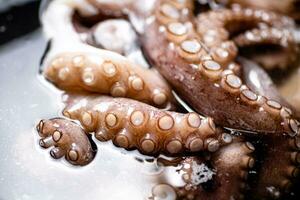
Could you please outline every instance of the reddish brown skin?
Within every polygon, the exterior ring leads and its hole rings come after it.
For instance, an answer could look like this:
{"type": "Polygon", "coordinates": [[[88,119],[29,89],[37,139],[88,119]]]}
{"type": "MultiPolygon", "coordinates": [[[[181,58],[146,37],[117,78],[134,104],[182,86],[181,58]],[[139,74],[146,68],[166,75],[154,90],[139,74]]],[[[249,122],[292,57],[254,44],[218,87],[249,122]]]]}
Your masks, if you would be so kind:
{"type": "Polygon", "coordinates": [[[272,52],[261,53],[251,52],[251,50],[247,52],[247,49],[243,54],[252,60],[258,63],[268,70],[271,70],[276,67],[283,69],[291,67],[297,64],[297,57],[299,50],[295,41],[289,43],[286,48],[279,39],[269,34],[272,32],[272,28],[267,28],[265,29],[255,29],[248,32],[259,35],[267,33],[269,36],[266,38],[262,38],[258,41],[252,41],[247,38],[245,34],[241,34],[237,36],[233,39],[236,45],[241,49],[249,47],[253,49],[256,47],[262,47],[270,49],[274,49],[274,47],[277,47],[276,51],[272,52]]]}
{"type": "Polygon", "coordinates": [[[168,42],[165,37],[162,37],[158,30],[159,25],[155,22],[146,27],[145,33],[142,38],[142,42],[145,54],[146,54],[151,62],[173,87],[180,96],[198,112],[215,119],[216,124],[237,129],[271,133],[281,133],[284,131],[279,120],[271,117],[268,113],[260,112],[258,106],[249,106],[242,102],[237,102],[236,97],[220,87],[218,88],[213,85],[214,83],[203,76],[198,71],[194,69],[184,60],[180,57],[176,51],[168,50],[168,42]],[[176,77],[181,76],[181,80],[176,78],[176,77]]]}
{"type": "Polygon", "coordinates": [[[214,10],[199,14],[197,18],[198,18],[196,23],[199,34],[203,36],[207,34],[206,30],[217,30],[221,28],[226,31],[218,34],[216,38],[217,42],[207,43],[207,45],[211,47],[218,46],[220,42],[228,41],[232,40],[240,50],[244,50],[248,46],[247,51],[241,52],[246,56],[257,62],[269,70],[276,68],[284,69],[296,63],[298,50],[296,42],[292,35],[292,32],[295,28],[295,24],[290,18],[268,11],[256,9],[243,9],[236,5],[231,9],[224,9],[214,10]],[[258,51],[256,47],[265,47],[266,51],[258,51]],[[249,51],[249,47],[255,50],[249,51]],[[259,12],[264,14],[254,14],[259,12]],[[248,37],[249,34],[253,37],[248,37]],[[264,15],[268,17],[263,18],[264,15]],[[252,13],[251,15],[246,13],[252,13]],[[261,26],[262,23],[265,26],[261,26]]]}
{"type": "Polygon", "coordinates": [[[300,19],[300,15],[299,8],[300,7],[299,0],[284,0],[286,1],[278,0],[263,0],[265,1],[257,0],[218,0],[218,2],[222,3],[228,6],[232,5],[233,4],[238,4],[244,7],[248,7],[264,9],[273,11],[287,15],[297,20],[299,20],[300,19]]]}
{"type": "Polygon", "coordinates": [[[116,146],[128,149],[137,149],[142,153],[148,155],[155,155],[163,153],[169,155],[183,155],[184,153],[209,151],[208,150],[209,141],[213,139],[220,147],[226,144],[222,137],[222,129],[211,127],[214,126],[213,122],[208,123],[206,120],[202,120],[198,128],[189,126],[187,119],[190,113],[180,113],[160,110],[156,108],[138,101],[124,98],[114,98],[106,96],[88,95],[68,95],[66,103],[66,107],[63,112],[65,116],[81,122],[87,132],[95,132],[95,136],[98,140],[103,141],[112,140],[116,146]],[[172,118],[174,125],[168,130],[162,130],[159,126],[158,121],[164,116],[169,116],[172,118]],[[131,119],[135,111],[143,112],[144,118],[140,125],[133,125],[131,119]],[[180,141],[182,148],[177,152],[169,152],[167,146],[172,140],[180,141]],[[203,142],[203,146],[196,150],[191,150],[189,144],[196,138],[200,138],[203,142]],[[109,114],[113,114],[117,117],[117,122],[115,126],[111,127],[107,125],[106,116],[109,114]],[[146,140],[150,139],[154,145],[154,149],[146,152],[141,143],[146,140]],[[92,121],[89,125],[84,124],[83,116],[84,112],[91,116],[92,121]],[[126,144],[117,142],[117,137],[121,135],[126,136],[127,140],[126,144]],[[87,103],[83,104],[82,105],[82,101],[87,103]],[[101,113],[99,110],[101,107],[101,113]]]}
{"type": "Polygon", "coordinates": [[[293,113],[295,113],[296,117],[299,119],[300,115],[298,111],[286,101],[286,99],[281,96],[275,84],[269,75],[264,69],[254,62],[245,58],[239,56],[238,61],[243,67],[242,68],[242,77],[248,87],[256,93],[265,96],[278,102],[282,105],[291,109],[293,113]],[[256,75],[257,79],[254,79],[259,81],[259,86],[261,87],[257,87],[257,83],[253,82],[253,81],[249,75],[251,73],[256,75]]]}
{"type": "Polygon", "coordinates": [[[286,136],[276,136],[271,137],[263,137],[262,142],[263,146],[261,147],[263,160],[259,164],[258,175],[256,180],[253,184],[252,190],[251,192],[256,199],[277,199],[285,193],[290,192],[292,184],[296,179],[295,179],[299,174],[299,168],[296,167],[300,164],[291,159],[293,153],[299,153],[300,148],[295,146],[295,140],[292,139],[286,136]],[[271,192],[273,187],[277,192],[271,192]]]}
{"type": "MultiPolygon", "coordinates": [[[[217,122],[222,125],[240,129],[246,129],[252,131],[258,131],[262,133],[276,133],[281,136],[268,135],[264,141],[268,146],[263,150],[265,154],[263,160],[259,173],[257,185],[254,185],[253,195],[259,198],[270,197],[265,188],[274,185],[282,190],[282,186],[281,182],[284,178],[287,167],[297,165],[290,160],[291,152],[299,151],[299,147],[291,147],[290,137],[282,135],[283,131],[280,120],[273,118],[265,112],[258,112],[258,106],[250,106],[242,102],[237,102],[236,96],[226,91],[220,87],[218,88],[213,86],[214,82],[209,80],[194,69],[175,52],[177,51],[168,50],[168,41],[158,31],[158,25],[154,23],[146,27],[146,33],[142,38],[145,51],[149,58],[183,98],[194,107],[197,111],[214,117],[217,122]]],[[[205,191],[200,185],[194,193],[190,191],[187,193],[196,195],[196,199],[218,199],[225,200],[229,199],[233,196],[237,199],[244,197],[241,194],[244,188],[244,180],[242,180],[240,174],[244,156],[249,156],[252,151],[247,150],[241,147],[242,141],[237,141],[220,149],[216,152],[211,154],[211,164],[218,172],[214,179],[215,185],[212,191],[205,191]]],[[[90,152],[91,149],[83,129],[77,124],[70,123],[70,121],[65,119],[52,119],[46,122],[48,125],[42,128],[38,125],[38,130],[43,138],[50,136],[56,129],[52,124],[57,123],[61,125],[59,131],[65,134],[80,147],[84,148],[83,152],[90,152]]],[[[113,10],[104,14],[115,16],[122,15],[118,10],[119,8],[112,6],[102,7],[102,11],[106,9],[113,10]]],[[[71,141],[65,140],[55,146],[68,149],[71,141]]],[[[85,165],[91,161],[92,157],[88,159],[71,162],[73,164],[85,165]]],[[[202,157],[191,158],[201,163],[203,159],[202,157]]],[[[116,103],[126,103],[126,100],[120,100],[116,103]]],[[[243,170],[248,172],[250,165],[243,170]]],[[[265,95],[265,90],[260,93],[265,95]]],[[[70,161],[68,155],[66,158],[70,161]]],[[[92,106],[91,102],[88,106],[92,106]]]]}
{"type": "MultiPolygon", "coordinates": [[[[263,199],[277,198],[285,192],[288,192],[295,178],[293,177],[287,172],[288,168],[295,167],[296,169],[298,164],[291,160],[291,156],[293,152],[300,152],[300,147],[295,146],[295,141],[299,140],[299,136],[293,139],[287,136],[274,136],[266,137],[261,138],[263,146],[259,148],[263,156],[260,155],[262,162],[258,164],[259,168],[257,169],[258,173],[257,179],[253,184],[253,190],[251,191],[253,195],[256,199],[263,199]],[[275,192],[270,192],[272,186],[275,190],[275,192]],[[285,181],[285,185],[282,183],[285,181]]],[[[239,61],[243,67],[243,71],[245,75],[244,79],[245,79],[250,88],[260,94],[276,100],[281,104],[286,106],[291,107],[280,95],[277,90],[276,87],[267,73],[261,68],[256,64],[250,61],[240,57],[239,61]],[[260,81],[259,84],[262,87],[258,88],[251,81],[247,75],[251,70],[252,75],[254,72],[260,81]]],[[[300,116],[294,108],[292,112],[296,112],[297,116],[300,116]]]]}
{"type": "MultiPolygon", "coordinates": [[[[240,140],[235,140],[234,142],[228,145],[223,147],[218,151],[212,155],[209,161],[208,161],[216,173],[211,181],[211,187],[207,188],[200,184],[192,193],[194,197],[193,199],[202,200],[216,200],[214,199],[223,200],[227,200],[232,198],[237,199],[243,199],[243,193],[246,188],[246,181],[248,172],[252,166],[242,165],[246,162],[242,159],[247,157],[251,159],[251,154],[254,149],[249,149],[246,145],[246,143],[240,140]]],[[[199,164],[203,163],[203,159],[200,157],[189,157],[181,163],[189,163],[196,162],[199,164]]],[[[186,192],[184,188],[180,188],[179,192],[185,193],[186,192]]],[[[182,196],[182,198],[186,197],[191,194],[190,190],[186,195],[182,196]]],[[[191,171],[187,171],[186,173],[191,173],[191,171]]]]}
{"type": "Polygon", "coordinates": [[[37,130],[39,134],[42,139],[40,141],[40,145],[45,148],[49,148],[50,146],[54,146],[55,148],[59,148],[62,153],[59,157],[55,156],[51,151],[50,153],[53,158],[58,159],[64,155],[67,161],[74,165],[86,165],[92,161],[95,153],[92,148],[91,144],[86,134],[81,126],[70,120],[62,118],[54,118],[47,120],[41,120],[37,126],[37,130]],[[43,139],[49,139],[53,138],[53,135],[56,130],[62,134],[59,140],[53,142],[53,145],[44,145],[43,139]],[[77,152],[77,159],[70,159],[68,152],[73,149],[77,152]]]}

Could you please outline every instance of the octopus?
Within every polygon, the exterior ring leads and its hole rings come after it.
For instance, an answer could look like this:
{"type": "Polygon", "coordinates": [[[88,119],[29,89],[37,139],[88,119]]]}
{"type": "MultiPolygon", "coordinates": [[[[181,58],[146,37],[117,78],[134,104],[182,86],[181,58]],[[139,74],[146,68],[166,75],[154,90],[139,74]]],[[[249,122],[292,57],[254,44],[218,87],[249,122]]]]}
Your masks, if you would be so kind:
{"type": "Polygon", "coordinates": [[[42,21],[46,37],[51,41],[41,65],[43,77],[64,92],[62,116],[42,120],[35,126],[40,137],[39,143],[42,148],[51,148],[50,155],[55,159],[65,158],[70,164],[83,166],[89,164],[97,154],[90,136],[102,142],[111,141],[116,146],[130,151],[137,150],[142,154],[159,159],[161,155],[177,159],[170,161],[161,159],[164,166],[176,166],[184,184],[180,186],[163,183],[153,186],[151,199],[275,199],[288,197],[294,181],[299,176],[300,152],[300,127],[298,110],[289,104],[280,94],[266,70],[288,70],[290,66],[297,62],[298,46],[292,33],[295,28],[294,21],[290,17],[260,8],[244,8],[235,5],[231,8],[220,8],[197,13],[196,3],[190,0],[124,1],[81,0],[77,1],[54,0],[43,10],[42,21]],[[258,51],[263,47],[267,47],[273,50],[269,52],[258,51]]]}

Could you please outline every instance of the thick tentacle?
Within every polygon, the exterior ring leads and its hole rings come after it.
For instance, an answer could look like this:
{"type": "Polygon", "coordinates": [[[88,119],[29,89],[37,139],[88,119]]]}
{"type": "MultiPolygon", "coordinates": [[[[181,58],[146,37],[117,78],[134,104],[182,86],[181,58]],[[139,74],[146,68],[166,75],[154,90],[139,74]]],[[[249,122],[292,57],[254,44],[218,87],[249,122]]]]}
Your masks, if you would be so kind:
{"type": "MultiPolygon", "coordinates": [[[[256,94],[243,84],[242,80],[230,70],[226,70],[211,57],[195,33],[192,26],[189,22],[187,14],[192,13],[184,3],[180,10],[170,1],[160,1],[157,5],[155,17],[149,18],[144,35],[142,39],[144,50],[151,62],[156,66],[159,71],[177,91],[179,95],[189,103],[196,111],[212,117],[216,123],[226,127],[268,133],[277,133],[281,134],[285,132],[295,136],[299,131],[298,122],[289,114],[285,110],[280,104],[275,101],[256,94]]],[[[234,55],[236,52],[229,43],[227,53],[225,56],[234,55]]]]}
{"type": "MultiPolygon", "coordinates": [[[[259,199],[263,198],[268,199],[272,198],[276,199],[288,192],[292,184],[294,178],[298,176],[299,173],[297,157],[300,149],[300,141],[299,136],[292,138],[285,136],[273,136],[271,137],[263,137],[261,140],[262,145],[258,147],[259,151],[258,155],[260,161],[256,170],[257,174],[256,181],[251,185],[255,186],[251,192],[252,198],[259,199]]],[[[281,97],[272,81],[265,71],[256,64],[241,58],[238,60],[242,63],[246,81],[252,89],[260,94],[271,97],[287,107],[291,106],[281,97]]],[[[296,112],[294,109],[293,111],[286,108],[290,112],[296,112]]]]}
{"type": "MultiPolygon", "coordinates": [[[[175,100],[171,92],[171,89],[161,76],[153,70],[149,70],[135,64],[125,57],[117,53],[106,50],[94,48],[82,42],[80,36],[76,31],[72,24],[72,15],[80,6],[76,4],[69,4],[64,1],[55,1],[47,10],[43,17],[43,21],[45,25],[45,31],[49,33],[49,37],[54,37],[52,46],[45,59],[44,65],[45,70],[44,74],[46,78],[52,82],[58,87],[63,90],[72,91],[76,90],[93,92],[103,94],[109,94],[113,96],[132,98],[162,108],[170,108],[175,104],[175,100]],[[62,37],[56,37],[56,33],[61,31],[66,32],[65,40],[61,40],[62,37]],[[55,21],[50,19],[51,14],[56,14],[62,18],[55,21]]],[[[130,40],[129,43],[134,42],[130,40]]]]}
{"type": "Polygon", "coordinates": [[[294,113],[295,117],[299,117],[299,115],[296,109],[287,102],[285,98],[281,95],[276,86],[271,78],[265,70],[255,63],[247,59],[241,57],[237,59],[239,60],[238,61],[243,67],[242,66],[243,75],[243,79],[248,87],[256,93],[260,95],[265,96],[270,99],[272,99],[280,103],[289,113],[294,113]]]}
{"type": "Polygon", "coordinates": [[[288,66],[296,61],[298,51],[296,42],[291,30],[295,28],[292,20],[274,13],[262,10],[254,9],[243,9],[238,6],[236,6],[231,9],[221,9],[204,13],[199,15],[197,21],[197,30],[203,39],[203,42],[212,49],[212,52],[215,57],[219,57],[220,52],[224,52],[222,50],[224,43],[228,43],[232,37],[236,45],[241,48],[246,47],[268,45],[277,47],[275,51],[271,51],[267,53],[257,52],[257,48],[250,56],[264,66],[269,69],[277,67],[284,68],[288,66]],[[277,60],[269,59],[274,57],[274,55],[280,55],[280,57],[277,56],[277,60]],[[245,31],[246,30],[250,30],[237,36],[234,36],[238,33],[245,31]]]}
{"type": "Polygon", "coordinates": [[[258,199],[277,199],[285,193],[290,191],[292,184],[296,177],[298,177],[300,172],[299,170],[300,158],[300,137],[291,138],[284,136],[279,136],[277,137],[267,137],[262,140],[263,144],[262,150],[263,154],[263,158],[260,164],[258,171],[257,181],[253,183],[254,187],[252,192],[253,198],[258,199]]]}
{"type": "Polygon", "coordinates": [[[199,114],[193,113],[183,114],[172,112],[159,110],[143,103],[132,100],[120,98],[114,98],[102,96],[72,96],[71,94],[66,102],[67,106],[62,113],[68,117],[80,121],[88,131],[95,132],[95,136],[98,140],[103,141],[112,140],[115,145],[128,149],[137,149],[142,153],[151,155],[163,152],[167,154],[176,154],[184,152],[192,152],[206,150],[213,152],[224,144],[230,143],[232,139],[230,135],[222,132],[220,129],[216,128],[214,123],[211,118],[200,118],[199,114]]]}
{"type": "Polygon", "coordinates": [[[180,172],[184,181],[186,182],[186,186],[178,189],[178,195],[183,199],[199,199],[212,200],[216,199],[220,200],[237,199],[244,199],[244,193],[247,187],[246,180],[248,176],[248,172],[254,165],[254,160],[251,154],[254,150],[252,143],[237,141],[235,141],[231,144],[223,147],[211,156],[209,163],[215,174],[209,182],[200,183],[202,178],[206,175],[201,173],[203,162],[200,157],[192,157],[186,158],[183,162],[183,166],[180,172]]]}
{"type": "Polygon", "coordinates": [[[37,126],[37,130],[41,138],[39,143],[41,147],[46,148],[50,148],[48,147],[55,146],[50,150],[50,154],[54,159],[58,159],[64,156],[68,162],[74,165],[86,165],[92,161],[95,153],[92,148],[91,144],[86,134],[81,126],[72,121],[66,119],[60,118],[55,118],[48,120],[41,120],[37,126]]]}
{"type": "Polygon", "coordinates": [[[168,85],[159,74],[152,70],[144,69],[135,65],[120,55],[108,51],[90,52],[84,51],[82,52],[67,52],[58,55],[51,60],[47,66],[44,73],[45,77],[61,89],[68,91],[85,91],[94,92],[102,94],[109,94],[116,97],[127,97],[148,103],[156,106],[165,107],[169,107],[173,105],[175,101],[168,85]]]}

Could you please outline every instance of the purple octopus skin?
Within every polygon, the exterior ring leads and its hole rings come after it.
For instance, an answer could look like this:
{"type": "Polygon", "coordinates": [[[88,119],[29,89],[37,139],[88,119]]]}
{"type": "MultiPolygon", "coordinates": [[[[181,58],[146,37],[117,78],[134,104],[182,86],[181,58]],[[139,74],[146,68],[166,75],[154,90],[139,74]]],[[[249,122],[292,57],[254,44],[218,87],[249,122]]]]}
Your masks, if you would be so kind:
{"type": "MultiPolygon", "coordinates": [[[[193,29],[193,27],[186,15],[182,14],[183,10],[178,8],[168,1],[159,1],[156,7],[154,15],[147,24],[145,29],[145,33],[142,37],[142,43],[145,53],[150,61],[167,80],[173,87],[177,93],[199,113],[212,117],[216,123],[222,126],[242,130],[246,130],[268,134],[278,134],[287,133],[293,136],[297,135],[299,131],[298,121],[293,116],[289,109],[281,105],[275,101],[259,95],[250,90],[236,74],[231,70],[224,70],[225,67],[216,62],[207,50],[206,46],[201,41],[198,34],[193,29]],[[168,12],[172,11],[170,15],[166,12],[168,6],[168,12]]],[[[183,4],[182,8],[187,8],[183,4]]]]}

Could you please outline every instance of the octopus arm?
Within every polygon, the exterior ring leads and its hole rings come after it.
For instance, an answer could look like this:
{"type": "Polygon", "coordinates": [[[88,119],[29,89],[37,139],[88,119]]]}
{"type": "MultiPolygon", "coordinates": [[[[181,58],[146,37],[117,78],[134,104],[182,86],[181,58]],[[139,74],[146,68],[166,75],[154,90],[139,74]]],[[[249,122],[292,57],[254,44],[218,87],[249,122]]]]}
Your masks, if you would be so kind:
{"type": "Polygon", "coordinates": [[[41,120],[37,126],[37,130],[41,138],[39,142],[40,146],[44,148],[48,148],[52,146],[54,147],[50,150],[50,154],[54,159],[58,159],[64,156],[68,162],[74,165],[86,165],[92,161],[95,153],[92,148],[91,144],[86,134],[81,126],[70,120],[61,118],[54,118],[47,120],[41,120]]]}
{"type": "MultiPolygon", "coordinates": [[[[295,136],[299,129],[297,121],[290,115],[286,116],[282,106],[277,102],[257,94],[250,90],[236,74],[231,70],[225,70],[226,67],[220,65],[210,53],[208,49],[199,38],[191,26],[188,20],[181,20],[188,17],[182,15],[182,11],[172,4],[162,1],[157,6],[154,19],[147,24],[142,40],[143,49],[148,58],[158,70],[176,90],[180,96],[188,102],[197,112],[213,118],[217,124],[226,127],[266,133],[276,133],[281,134],[285,132],[295,136]]],[[[231,45],[228,44],[228,54],[231,55],[231,45]]],[[[233,49],[232,56],[236,52],[233,49]]]]}
{"type": "Polygon", "coordinates": [[[267,72],[257,64],[245,58],[239,56],[238,61],[243,67],[242,68],[243,79],[248,87],[256,93],[260,95],[265,96],[269,99],[270,99],[274,100],[278,102],[284,107],[285,111],[291,114],[293,113],[296,117],[297,118],[299,118],[300,114],[294,106],[291,106],[289,102],[279,93],[279,91],[271,78],[267,72]]]}
{"type": "Polygon", "coordinates": [[[215,172],[210,183],[204,183],[197,185],[194,183],[198,183],[196,176],[200,174],[196,172],[199,168],[199,164],[203,163],[199,157],[192,157],[188,158],[183,161],[183,178],[187,184],[185,187],[178,190],[179,195],[185,194],[188,199],[210,200],[219,199],[217,200],[239,199],[243,199],[245,191],[247,187],[246,182],[248,176],[248,172],[254,165],[254,160],[251,154],[254,150],[254,148],[251,143],[239,141],[235,140],[235,141],[228,145],[222,147],[215,153],[211,155],[210,164],[215,172]],[[191,167],[184,167],[189,166],[191,167]]]}
{"type": "Polygon", "coordinates": [[[293,30],[295,30],[295,24],[291,19],[272,12],[258,9],[244,9],[236,5],[231,9],[222,9],[210,11],[199,15],[196,23],[198,32],[206,45],[212,48],[212,52],[215,57],[219,57],[224,54],[225,55],[223,46],[227,43],[233,41],[241,50],[245,47],[253,46],[255,47],[264,45],[265,46],[279,47],[268,53],[260,51],[258,54],[256,49],[255,53],[244,53],[248,56],[264,65],[263,66],[268,69],[272,69],[276,67],[285,68],[291,64],[295,63],[298,51],[296,40],[293,36],[293,30]],[[277,59],[275,61],[274,58],[276,54],[277,59]]]}
{"type": "Polygon", "coordinates": [[[42,16],[43,23],[45,24],[44,28],[49,38],[53,38],[51,50],[47,54],[45,61],[43,65],[45,77],[59,88],[68,91],[85,91],[103,94],[109,94],[115,97],[126,97],[131,98],[162,108],[170,109],[174,107],[175,103],[175,99],[172,94],[171,89],[165,80],[154,70],[146,69],[134,63],[127,58],[117,53],[102,49],[98,49],[81,42],[81,35],[77,33],[72,23],[72,17],[77,9],[82,10],[87,7],[84,3],[80,4],[75,2],[69,3],[65,1],[54,1],[42,16]],[[62,37],[60,32],[64,32],[67,37],[62,37]],[[52,16],[56,16],[54,20],[52,16]]]}
{"type": "Polygon", "coordinates": [[[299,20],[300,18],[299,5],[299,1],[297,0],[284,0],[286,1],[278,0],[266,0],[262,1],[256,0],[219,0],[217,1],[226,5],[238,4],[244,7],[249,7],[263,9],[281,13],[287,15],[288,15],[297,20],[299,20]]]}
{"type": "Polygon", "coordinates": [[[66,102],[67,105],[63,112],[64,115],[69,118],[79,120],[88,132],[95,132],[95,136],[98,140],[103,141],[112,140],[115,145],[127,149],[137,149],[141,152],[148,155],[154,155],[159,153],[172,154],[177,154],[185,152],[196,152],[205,150],[212,152],[216,151],[219,147],[231,142],[231,135],[222,132],[219,128],[216,128],[214,123],[211,118],[203,118],[195,113],[190,113],[184,114],[173,112],[160,110],[146,104],[129,99],[108,97],[104,96],[85,96],[71,95],[66,102]]]}
{"type": "Polygon", "coordinates": [[[259,175],[256,180],[254,189],[252,190],[253,198],[277,199],[284,194],[290,191],[293,181],[295,181],[295,178],[299,176],[300,152],[300,137],[290,138],[286,136],[279,136],[277,137],[268,137],[263,139],[264,147],[262,148],[263,152],[263,159],[258,170],[259,175]]]}
{"type": "Polygon", "coordinates": [[[293,62],[297,60],[297,56],[298,50],[297,44],[291,35],[290,36],[291,32],[287,31],[280,30],[275,28],[266,28],[262,29],[253,29],[248,31],[233,38],[236,45],[240,48],[246,50],[245,53],[250,58],[263,66],[267,69],[273,69],[274,63],[278,63],[276,65],[283,69],[287,66],[293,62]],[[263,53],[257,53],[250,50],[247,52],[246,48],[254,48],[260,46],[264,47],[269,46],[276,50],[263,53]]]}
{"type": "Polygon", "coordinates": [[[60,53],[48,60],[44,74],[45,77],[59,88],[68,91],[84,91],[105,94],[109,94],[115,97],[126,97],[138,100],[159,107],[171,108],[175,103],[175,101],[170,88],[166,82],[157,72],[137,66],[126,58],[118,54],[104,50],[94,50],[94,48],[84,45],[87,51],[69,52],[60,53]],[[92,49],[91,52],[87,50],[92,49]]]}

